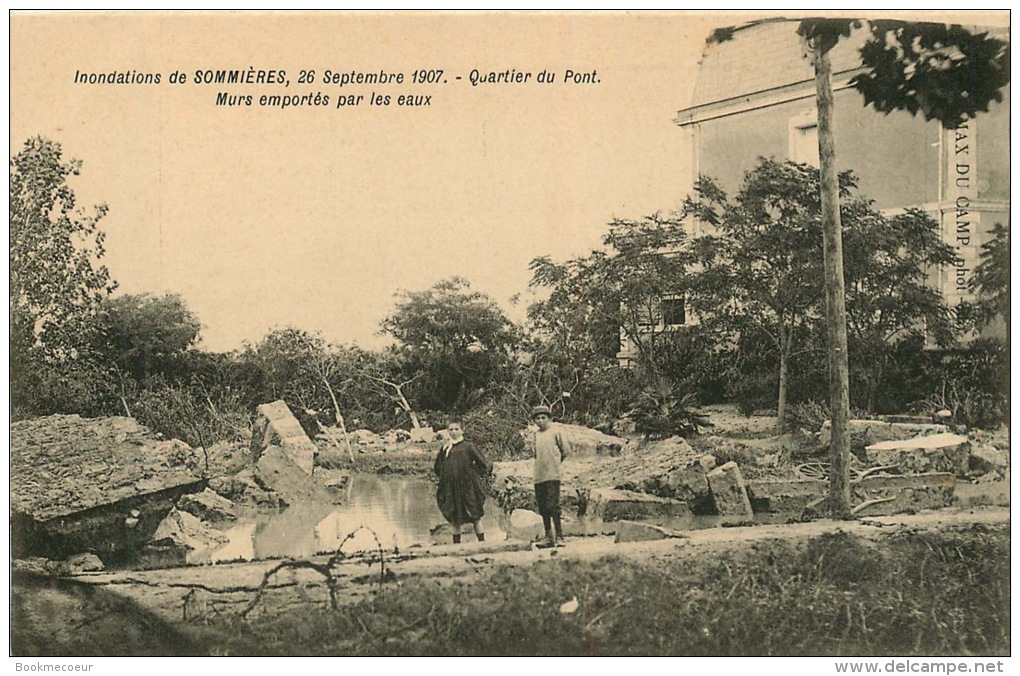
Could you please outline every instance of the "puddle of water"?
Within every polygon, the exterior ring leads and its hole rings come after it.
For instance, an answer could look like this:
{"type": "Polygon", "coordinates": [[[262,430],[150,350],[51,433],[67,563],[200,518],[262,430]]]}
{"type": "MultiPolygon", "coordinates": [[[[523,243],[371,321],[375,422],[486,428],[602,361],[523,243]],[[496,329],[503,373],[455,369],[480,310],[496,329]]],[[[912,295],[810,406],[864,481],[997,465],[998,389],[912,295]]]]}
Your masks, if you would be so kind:
{"type": "MultiPolygon", "coordinates": [[[[298,505],[282,512],[239,523],[224,532],[230,542],[213,550],[198,553],[189,559],[189,563],[217,562],[275,557],[307,557],[318,553],[335,551],[350,533],[356,534],[342,545],[344,552],[366,551],[381,548],[392,551],[396,547],[403,549],[412,545],[433,542],[432,529],[446,523],[436,505],[433,485],[425,479],[409,477],[381,477],[373,475],[354,475],[345,491],[340,505],[324,504],[298,505]]],[[[486,504],[482,523],[488,540],[505,540],[506,534],[500,523],[498,507],[490,499],[486,504]]],[[[451,542],[448,529],[434,541],[451,542]]],[[[474,541],[474,535],[465,533],[465,541],[474,541]]]]}
{"type": "MultiPolygon", "coordinates": [[[[435,502],[433,483],[421,478],[354,475],[343,495],[341,505],[315,504],[298,505],[281,512],[238,523],[223,533],[230,541],[218,548],[195,553],[189,557],[188,563],[203,563],[287,557],[309,557],[319,553],[335,551],[343,543],[344,552],[403,549],[416,544],[451,542],[449,525],[439,534],[433,536],[432,529],[446,524],[435,502]]],[[[685,531],[736,525],[784,523],[790,515],[772,514],[756,514],[754,518],[701,515],[641,520],[674,530],[685,531]]],[[[483,524],[488,541],[503,541],[510,532],[516,539],[529,540],[541,537],[543,529],[540,521],[514,528],[491,499],[486,502],[483,524]]],[[[593,535],[616,532],[616,524],[564,513],[564,526],[568,536],[593,535]]],[[[463,541],[474,542],[474,535],[466,531],[463,541]]]]}

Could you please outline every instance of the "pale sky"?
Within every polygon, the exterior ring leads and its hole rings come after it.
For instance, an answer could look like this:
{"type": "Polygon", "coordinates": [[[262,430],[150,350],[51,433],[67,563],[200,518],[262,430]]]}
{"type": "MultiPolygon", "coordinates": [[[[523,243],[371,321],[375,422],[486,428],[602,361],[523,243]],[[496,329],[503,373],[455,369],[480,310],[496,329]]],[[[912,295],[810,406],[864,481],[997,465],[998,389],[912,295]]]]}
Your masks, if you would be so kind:
{"type": "Polygon", "coordinates": [[[636,218],[677,207],[690,185],[688,141],[671,120],[689,101],[704,40],[712,28],[739,22],[747,15],[645,14],[238,14],[48,14],[11,17],[11,154],[34,134],[61,142],[66,156],[84,160],[83,174],[72,183],[83,207],[105,201],[111,210],[100,226],[107,234],[107,264],[122,293],[180,293],[203,324],[203,348],[224,351],[259,339],[272,328],[293,325],[337,342],[376,347],[378,323],[392,310],[396,290],[423,290],[442,278],[460,274],[493,298],[515,319],[523,315],[507,301],[527,289],[529,260],[546,253],[559,261],[595,248],[611,217],[636,218]],[[285,70],[290,86],[194,84],[195,70],[285,70]],[[340,86],[321,83],[325,71],[404,72],[405,84],[340,86]],[[161,73],[160,85],[75,85],[75,73],[161,73]],[[260,108],[259,95],[319,93],[330,96],[329,107],[260,108]],[[529,83],[470,85],[472,68],[484,74],[512,69],[532,74],[529,83]],[[444,70],[445,85],[412,85],[410,73],[419,68],[444,70]],[[254,106],[230,108],[214,105],[218,92],[254,95],[254,106]],[[429,108],[399,108],[394,104],[401,93],[433,96],[429,108]],[[563,84],[563,71],[597,72],[598,84],[563,84]],[[335,108],[339,93],[365,96],[358,107],[335,108]],[[393,96],[390,107],[369,106],[371,92],[393,96]],[[552,85],[534,82],[543,68],[558,75],[552,85]],[[298,85],[299,72],[315,70],[313,85],[298,85]],[[168,83],[175,69],[187,73],[186,85],[168,83]]]}

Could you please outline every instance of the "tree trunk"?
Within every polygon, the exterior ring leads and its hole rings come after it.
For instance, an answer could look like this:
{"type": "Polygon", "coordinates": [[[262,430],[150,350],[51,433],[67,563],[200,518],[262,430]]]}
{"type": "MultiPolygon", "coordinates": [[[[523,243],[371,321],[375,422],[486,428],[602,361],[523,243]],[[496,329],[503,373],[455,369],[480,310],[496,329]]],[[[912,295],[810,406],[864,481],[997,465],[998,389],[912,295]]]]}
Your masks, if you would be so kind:
{"type": "MultiPolygon", "coordinates": [[[[332,388],[327,379],[323,377],[322,380],[326,387],[334,409],[334,419],[341,429],[350,461],[354,466],[355,462],[355,458],[343,415],[339,406],[338,400],[332,388]]],[[[332,434],[328,435],[332,438],[332,434]]]]}
{"type": "Polygon", "coordinates": [[[579,369],[578,376],[579,402],[579,407],[580,425],[587,425],[587,407],[585,387],[585,364],[583,359],[579,369]]]}
{"type": "Polygon", "coordinates": [[[409,415],[413,428],[417,429],[421,427],[420,421],[402,391],[401,386],[397,385],[394,385],[396,395],[397,395],[400,406],[409,415]]]}
{"type": "Polygon", "coordinates": [[[792,349],[792,328],[788,330],[780,325],[780,365],[776,428],[779,435],[786,432],[786,418],[788,383],[789,360],[792,349]]]}
{"type": "Polygon", "coordinates": [[[850,481],[849,390],[845,293],[837,169],[835,162],[835,148],[833,124],[833,93],[831,85],[831,66],[828,54],[830,46],[817,39],[812,49],[814,66],[817,102],[821,205],[823,235],[824,265],[829,372],[831,428],[829,506],[832,517],[845,518],[850,517],[850,481]]]}

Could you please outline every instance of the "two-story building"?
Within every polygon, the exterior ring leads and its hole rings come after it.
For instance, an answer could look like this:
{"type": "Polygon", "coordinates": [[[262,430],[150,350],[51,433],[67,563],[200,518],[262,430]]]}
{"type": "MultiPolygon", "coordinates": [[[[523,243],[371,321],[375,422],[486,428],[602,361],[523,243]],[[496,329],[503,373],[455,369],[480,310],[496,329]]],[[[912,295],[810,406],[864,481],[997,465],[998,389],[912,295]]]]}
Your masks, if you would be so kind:
{"type": "MultiPolygon", "coordinates": [[[[1005,88],[1003,102],[992,104],[989,111],[953,130],[902,111],[886,115],[866,106],[862,95],[850,87],[851,78],[862,71],[859,49],[868,35],[858,28],[831,51],[837,169],[852,169],[858,175],[861,194],[873,199],[879,209],[893,211],[910,207],[922,208],[941,224],[943,238],[957,250],[957,265],[933,275],[933,281],[952,306],[972,296],[968,284],[995,223],[1009,224],[1009,87],[1005,88]]],[[[690,106],[679,111],[675,121],[689,141],[691,176],[712,176],[731,194],[737,190],[744,176],[761,156],[818,164],[814,71],[797,32],[797,20],[764,20],[727,29],[725,39],[706,42],[690,106]]],[[[622,364],[633,356],[634,347],[625,343],[619,355],[622,364]]],[[[1001,39],[1008,39],[1007,29],[982,29],[1001,39]]],[[[702,225],[692,223],[692,235],[699,235],[702,225]]]]}

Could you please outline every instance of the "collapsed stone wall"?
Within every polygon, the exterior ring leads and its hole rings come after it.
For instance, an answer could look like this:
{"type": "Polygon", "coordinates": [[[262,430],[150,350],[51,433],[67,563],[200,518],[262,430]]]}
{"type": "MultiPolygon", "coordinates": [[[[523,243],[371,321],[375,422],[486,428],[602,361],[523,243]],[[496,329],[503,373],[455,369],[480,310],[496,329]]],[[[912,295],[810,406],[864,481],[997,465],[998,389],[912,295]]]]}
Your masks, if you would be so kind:
{"type": "Polygon", "coordinates": [[[179,496],[202,489],[203,483],[201,454],[180,440],[164,440],[131,418],[117,417],[88,419],[75,415],[55,415],[11,424],[11,476],[12,552],[16,557],[36,554],[59,557],[82,551],[93,551],[114,559],[148,539],[179,496]]]}

